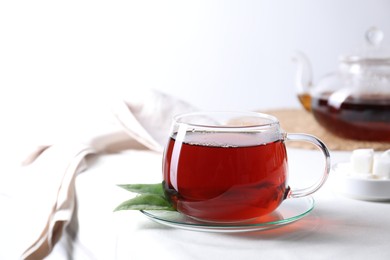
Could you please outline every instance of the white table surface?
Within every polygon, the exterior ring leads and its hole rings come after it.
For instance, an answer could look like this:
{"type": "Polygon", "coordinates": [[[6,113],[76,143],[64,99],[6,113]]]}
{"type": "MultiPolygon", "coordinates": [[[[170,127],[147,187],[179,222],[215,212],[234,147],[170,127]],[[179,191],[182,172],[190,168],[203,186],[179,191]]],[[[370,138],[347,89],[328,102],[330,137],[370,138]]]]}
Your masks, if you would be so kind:
{"type": "MultiPolygon", "coordinates": [[[[102,156],[88,159],[89,169],[78,176],[76,186],[78,199],[77,224],[75,220],[68,228],[67,233],[47,259],[218,259],[390,259],[390,203],[361,201],[346,197],[335,192],[334,187],[335,178],[331,175],[321,190],[314,194],[315,208],[310,214],[298,221],[285,226],[270,230],[242,233],[229,234],[198,232],[172,228],[153,222],[137,211],[113,212],[114,207],[133,195],[115,186],[120,183],[152,183],[161,181],[161,154],[144,151],[127,151],[122,153],[102,156]]],[[[297,182],[309,182],[323,170],[321,152],[288,148],[291,180],[292,187],[297,182]]],[[[331,152],[332,163],[349,160],[350,152],[331,152]]]]}

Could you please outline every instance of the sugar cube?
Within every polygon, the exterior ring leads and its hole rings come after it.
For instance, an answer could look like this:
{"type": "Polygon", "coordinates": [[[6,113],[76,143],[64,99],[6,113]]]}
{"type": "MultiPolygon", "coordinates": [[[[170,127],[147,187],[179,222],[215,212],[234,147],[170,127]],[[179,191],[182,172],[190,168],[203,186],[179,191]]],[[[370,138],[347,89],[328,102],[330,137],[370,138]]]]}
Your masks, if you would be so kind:
{"type": "Polygon", "coordinates": [[[372,149],[357,149],[352,152],[351,159],[352,173],[355,174],[371,174],[372,172],[374,157],[374,150],[372,149]]]}
{"type": "Polygon", "coordinates": [[[376,157],[375,157],[373,165],[373,174],[377,177],[379,178],[390,179],[390,150],[387,150],[380,155],[376,157]]]}

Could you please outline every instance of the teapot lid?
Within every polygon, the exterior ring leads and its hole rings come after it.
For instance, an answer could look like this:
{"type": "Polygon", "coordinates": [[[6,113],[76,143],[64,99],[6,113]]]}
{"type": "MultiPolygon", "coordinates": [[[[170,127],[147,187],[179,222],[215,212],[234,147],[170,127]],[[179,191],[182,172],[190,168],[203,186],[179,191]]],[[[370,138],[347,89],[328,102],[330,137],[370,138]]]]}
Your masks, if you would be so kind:
{"type": "Polygon", "coordinates": [[[385,46],[381,45],[384,35],[383,31],[376,27],[372,27],[367,30],[365,34],[366,44],[363,48],[360,48],[356,51],[348,55],[341,56],[340,61],[348,63],[352,63],[361,62],[379,64],[390,64],[390,46],[385,46]]]}

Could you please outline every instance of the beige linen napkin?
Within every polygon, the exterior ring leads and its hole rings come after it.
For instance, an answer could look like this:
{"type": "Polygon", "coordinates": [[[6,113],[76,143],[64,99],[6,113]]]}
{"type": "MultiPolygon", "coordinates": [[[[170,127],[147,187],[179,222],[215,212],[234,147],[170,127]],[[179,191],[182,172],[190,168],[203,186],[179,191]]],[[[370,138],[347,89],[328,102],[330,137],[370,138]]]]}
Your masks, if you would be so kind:
{"type": "Polygon", "coordinates": [[[23,210],[29,214],[19,215],[15,221],[18,221],[20,232],[26,231],[20,245],[23,259],[41,259],[48,255],[60,237],[64,228],[70,221],[75,205],[75,194],[74,187],[76,175],[85,168],[84,159],[88,154],[96,154],[100,155],[110,152],[114,152],[126,149],[137,149],[141,146],[154,151],[161,152],[168,136],[172,116],[176,114],[196,110],[192,106],[178,99],[156,91],[147,91],[113,103],[112,111],[117,124],[105,126],[94,133],[90,133],[83,137],[56,143],[51,145],[45,145],[37,146],[27,157],[23,162],[23,172],[24,184],[19,198],[26,206],[23,210]]]}

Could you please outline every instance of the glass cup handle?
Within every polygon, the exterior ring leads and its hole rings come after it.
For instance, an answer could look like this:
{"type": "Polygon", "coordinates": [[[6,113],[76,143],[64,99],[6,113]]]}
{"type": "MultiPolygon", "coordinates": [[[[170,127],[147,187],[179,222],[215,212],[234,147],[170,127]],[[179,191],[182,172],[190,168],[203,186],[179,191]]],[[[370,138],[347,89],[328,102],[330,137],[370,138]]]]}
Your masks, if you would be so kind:
{"type": "Polygon", "coordinates": [[[320,179],[315,183],[311,186],[306,188],[294,190],[290,190],[286,197],[289,198],[297,198],[306,196],[311,194],[317,191],[324,184],[326,180],[329,175],[330,169],[330,155],[328,150],[326,146],[322,141],[315,137],[311,135],[298,133],[288,133],[284,136],[286,141],[303,141],[311,143],[321,150],[324,156],[325,160],[325,167],[324,172],[320,179]]]}

